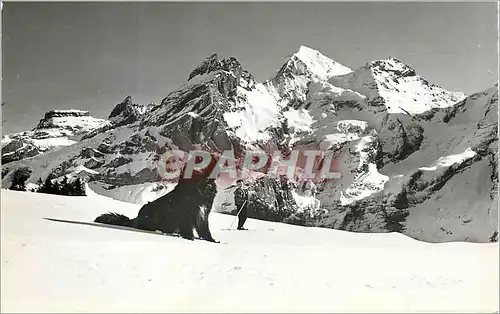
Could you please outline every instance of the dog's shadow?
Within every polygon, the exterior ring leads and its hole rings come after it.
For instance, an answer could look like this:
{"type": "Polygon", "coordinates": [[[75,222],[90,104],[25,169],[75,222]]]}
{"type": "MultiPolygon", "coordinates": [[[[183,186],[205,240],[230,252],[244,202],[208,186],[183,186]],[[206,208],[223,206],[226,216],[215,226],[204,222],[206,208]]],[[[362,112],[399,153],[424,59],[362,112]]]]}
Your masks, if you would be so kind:
{"type": "Polygon", "coordinates": [[[51,218],[47,218],[42,219],[54,222],[74,224],[81,225],[111,229],[115,229],[125,231],[143,233],[155,235],[164,236],[176,237],[181,238],[179,234],[173,233],[175,234],[168,234],[158,231],[150,231],[124,226],[112,225],[104,224],[93,222],[78,221],[61,219],[51,218]]]}

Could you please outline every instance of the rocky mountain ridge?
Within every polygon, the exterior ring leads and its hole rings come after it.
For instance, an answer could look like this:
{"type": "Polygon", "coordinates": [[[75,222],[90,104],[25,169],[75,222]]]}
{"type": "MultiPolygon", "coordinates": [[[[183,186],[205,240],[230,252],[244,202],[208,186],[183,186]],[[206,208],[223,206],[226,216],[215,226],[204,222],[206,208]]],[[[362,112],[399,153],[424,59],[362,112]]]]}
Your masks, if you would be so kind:
{"type": "Polygon", "coordinates": [[[107,121],[105,120],[92,117],[88,111],[72,109],[67,110],[51,110],[46,113],[35,128],[30,131],[26,131],[2,136],[1,142],[2,152],[2,164],[26,158],[29,158],[48,151],[56,149],[62,146],[69,146],[80,140],[86,134],[107,121]]]}
{"type": "MultiPolygon", "coordinates": [[[[275,76],[260,84],[235,58],[222,58],[216,54],[210,56],[191,72],[185,85],[167,95],[158,105],[142,106],[133,104],[131,97],[116,106],[106,123],[85,134],[80,142],[40,156],[7,164],[2,183],[7,186],[13,172],[20,167],[29,167],[34,175],[27,180],[31,182],[52,172],[61,175],[77,171],[86,173],[91,187],[100,193],[129,201],[142,203],[169,191],[172,187],[162,181],[160,167],[162,154],[168,149],[188,150],[197,144],[213,151],[232,150],[237,153],[249,149],[280,150],[284,152],[309,146],[318,147],[333,152],[341,178],[333,181],[317,182],[305,186],[291,180],[287,183],[259,174],[250,186],[260,198],[249,200],[253,217],[362,232],[384,232],[397,231],[425,241],[488,241],[497,228],[497,130],[498,86],[467,97],[460,93],[447,91],[419,77],[414,69],[395,58],[370,62],[361,68],[352,70],[308,47],[303,47],[286,60],[275,76]],[[486,175],[488,181],[480,184],[474,178],[486,175]],[[469,196],[454,198],[449,195],[469,196]]],[[[234,186],[220,186],[214,211],[235,212],[232,196],[234,186]]]]}

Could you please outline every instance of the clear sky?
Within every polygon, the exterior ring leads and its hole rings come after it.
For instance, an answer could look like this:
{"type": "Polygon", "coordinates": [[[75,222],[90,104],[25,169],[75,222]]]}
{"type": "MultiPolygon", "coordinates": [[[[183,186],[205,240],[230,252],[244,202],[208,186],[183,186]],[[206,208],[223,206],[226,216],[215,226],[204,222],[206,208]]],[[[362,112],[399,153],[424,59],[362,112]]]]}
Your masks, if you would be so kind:
{"type": "Polygon", "coordinates": [[[302,44],[316,49],[340,63],[352,68],[360,67],[369,61],[394,56],[414,67],[418,73],[429,81],[447,89],[471,93],[491,87],[497,81],[497,3],[341,3],[337,2],[299,3],[99,3],[54,3],[4,3],[2,20],[3,76],[2,82],[4,133],[16,132],[33,128],[46,110],[72,108],[89,110],[95,117],[107,117],[116,103],[131,95],[134,101],[140,103],[159,102],[171,91],[186,81],[191,70],[207,56],[215,52],[225,56],[234,56],[259,80],[267,79],[281,66],[286,57],[296,52],[302,44]]]}

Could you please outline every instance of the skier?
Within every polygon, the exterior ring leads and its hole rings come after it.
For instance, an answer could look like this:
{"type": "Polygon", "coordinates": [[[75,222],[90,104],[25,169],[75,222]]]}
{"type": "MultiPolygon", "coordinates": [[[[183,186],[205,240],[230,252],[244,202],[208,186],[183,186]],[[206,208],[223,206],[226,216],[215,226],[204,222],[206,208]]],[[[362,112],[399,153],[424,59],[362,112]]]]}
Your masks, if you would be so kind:
{"type": "Polygon", "coordinates": [[[248,203],[247,205],[248,197],[248,193],[247,188],[243,185],[243,180],[239,179],[237,182],[238,187],[237,188],[234,193],[234,198],[236,207],[239,213],[238,216],[238,225],[237,229],[240,230],[248,230],[243,227],[243,226],[247,218],[247,211],[248,203]]]}

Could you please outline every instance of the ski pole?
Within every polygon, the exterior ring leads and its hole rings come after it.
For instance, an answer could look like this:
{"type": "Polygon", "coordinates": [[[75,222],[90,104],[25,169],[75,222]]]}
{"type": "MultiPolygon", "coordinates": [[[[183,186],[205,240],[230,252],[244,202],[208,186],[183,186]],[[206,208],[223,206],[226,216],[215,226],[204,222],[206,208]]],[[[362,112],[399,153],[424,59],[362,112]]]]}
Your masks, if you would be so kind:
{"type": "Polygon", "coordinates": [[[238,217],[241,212],[243,208],[246,204],[247,200],[245,200],[238,212],[236,216],[231,224],[229,229],[231,229],[234,223],[238,217]]]}

